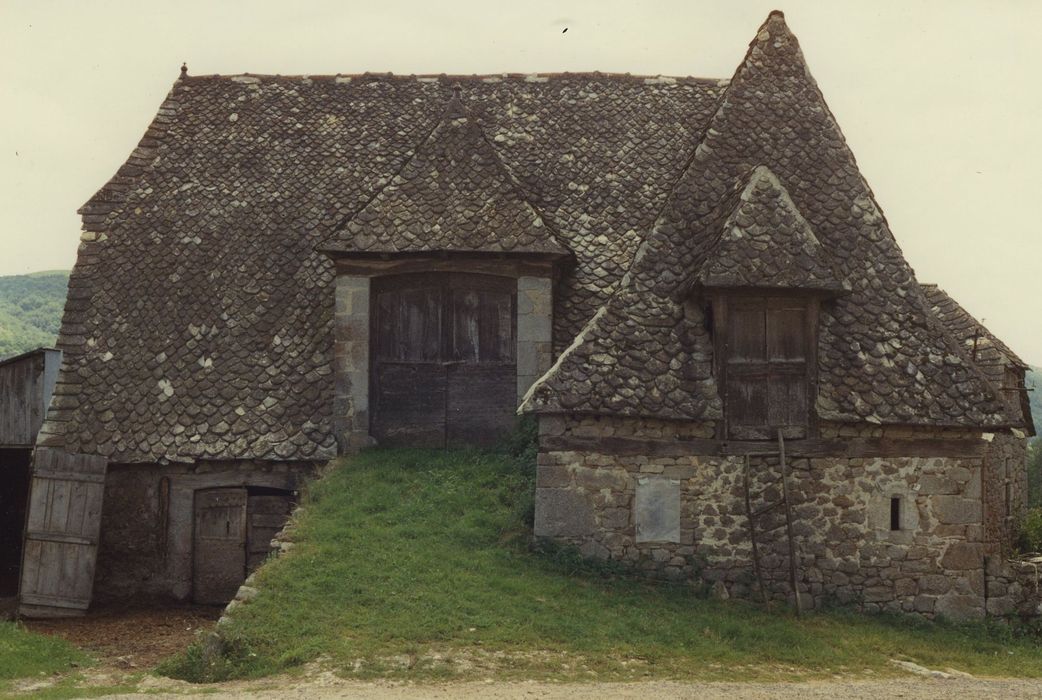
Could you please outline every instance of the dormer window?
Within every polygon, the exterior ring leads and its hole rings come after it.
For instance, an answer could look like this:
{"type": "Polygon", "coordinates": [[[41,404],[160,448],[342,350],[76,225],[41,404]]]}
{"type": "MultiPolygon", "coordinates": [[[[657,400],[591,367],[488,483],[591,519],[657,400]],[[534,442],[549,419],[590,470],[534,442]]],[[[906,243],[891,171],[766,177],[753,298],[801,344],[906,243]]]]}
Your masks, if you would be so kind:
{"type": "Polygon", "coordinates": [[[815,394],[818,299],[810,296],[779,296],[732,292],[717,298],[714,309],[717,367],[725,413],[726,434],[729,439],[763,440],[776,438],[779,429],[786,438],[808,437],[815,394]]]}
{"type": "Polygon", "coordinates": [[[805,438],[813,432],[816,389],[818,313],[821,301],[849,292],[849,287],[837,273],[835,262],[823,247],[778,178],[765,166],[757,166],[737,185],[732,195],[719,206],[720,235],[694,280],[713,301],[713,331],[715,350],[715,369],[724,410],[724,435],[729,439],[763,440],[776,438],[780,429],[785,438],[805,438]]]}

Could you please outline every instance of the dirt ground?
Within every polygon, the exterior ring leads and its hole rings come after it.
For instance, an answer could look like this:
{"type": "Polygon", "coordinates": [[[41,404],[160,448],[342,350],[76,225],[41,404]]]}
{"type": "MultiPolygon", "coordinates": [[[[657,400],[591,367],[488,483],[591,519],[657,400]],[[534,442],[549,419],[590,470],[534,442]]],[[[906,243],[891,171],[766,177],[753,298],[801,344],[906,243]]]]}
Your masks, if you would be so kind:
{"type": "Polygon", "coordinates": [[[85,617],[56,620],[26,620],[25,626],[35,632],[61,637],[96,657],[102,666],[124,669],[150,670],[167,657],[185,648],[194,640],[197,630],[212,626],[221,613],[220,608],[201,606],[176,606],[150,609],[142,608],[104,608],[90,611],[85,617]]]}
{"type": "MultiPolygon", "coordinates": [[[[515,682],[488,681],[421,684],[380,681],[368,682],[343,679],[315,667],[299,676],[203,685],[195,685],[142,673],[193,641],[198,630],[211,626],[221,611],[211,607],[184,606],[160,609],[100,609],[78,619],[27,622],[32,631],[61,636],[97,656],[100,665],[85,672],[81,687],[86,695],[92,688],[130,683],[137,686],[138,693],[110,697],[148,700],[173,699],[198,694],[217,700],[246,700],[250,698],[328,699],[337,698],[371,698],[377,700],[461,699],[530,700],[553,698],[576,700],[667,698],[697,698],[701,700],[821,700],[833,698],[927,700],[1042,698],[1042,681],[962,678],[939,679],[915,676],[874,680],[838,679],[796,683],[712,683],[649,681],[629,683],[560,683],[539,681],[515,682]]],[[[26,683],[19,691],[29,697],[50,685],[52,681],[26,683]]]]}
{"type": "MultiPolygon", "coordinates": [[[[305,681],[276,681],[206,686],[206,697],[215,700],[245,700],[249,698],[277,698],[325,700],[335,698],[367,698],[375,700],[461,699],[528,700],[555,698],[574,700],[669,698],[688,698],[702,700],[820,700],[843,698],[858,700],[877,700],[895,698],[906,700],[981,700],[1042,697],[1042,681],[958,679],[898,679],[874,681],[819,681],[803,683],[692,683],[670,682],[608,683],[484,682],[454,683],[430,685],[408,685],[379,682],[370,683],[319,678],[305,681]]],[[[162,691],[174,689],[151,688],[149,694],[123,695],[117,697],[145,700],[174,699],[184,695],[162,691]]]]}

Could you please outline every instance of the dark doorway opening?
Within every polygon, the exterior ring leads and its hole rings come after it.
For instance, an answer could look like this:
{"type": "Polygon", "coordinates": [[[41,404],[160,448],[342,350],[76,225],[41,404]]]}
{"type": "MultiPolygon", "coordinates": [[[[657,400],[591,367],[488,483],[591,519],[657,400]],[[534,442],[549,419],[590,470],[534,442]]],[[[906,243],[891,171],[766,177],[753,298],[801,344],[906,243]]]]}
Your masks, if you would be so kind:
{"type": "Polygon", "coordinates": [[[0,597],[17,596],[20,576],[24,529],[31,474],[31,450],[27,448],[12,449],[0,448],[0,597]]]}

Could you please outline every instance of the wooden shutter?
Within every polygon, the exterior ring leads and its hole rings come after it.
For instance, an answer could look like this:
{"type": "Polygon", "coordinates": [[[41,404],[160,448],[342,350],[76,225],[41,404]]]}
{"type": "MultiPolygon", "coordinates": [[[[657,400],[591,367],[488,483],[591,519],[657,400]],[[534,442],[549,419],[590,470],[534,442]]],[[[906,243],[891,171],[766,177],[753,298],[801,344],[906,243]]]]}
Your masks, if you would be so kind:
{"type": "Polygon", "coordinates": [[[808,300],[755,296],[735,296],[729,300],[724,315],[724,342],[717,345],[723,357],[722,366],[727,432],[732,439],[772,439],[780,428],[787,437],[805,437],[807,429],[810,397],[810,369],[813,357],[812,308],[808,300]]]}
{"type": "Polygon", "coordinates": [[[27,617],[60,617],[82,615],[91,602],[101,518],[107,460],[103,457],[71,454],[58,450],[40,447],[36,449],[27,520],[20,595],[20,614],[27,617]]]}

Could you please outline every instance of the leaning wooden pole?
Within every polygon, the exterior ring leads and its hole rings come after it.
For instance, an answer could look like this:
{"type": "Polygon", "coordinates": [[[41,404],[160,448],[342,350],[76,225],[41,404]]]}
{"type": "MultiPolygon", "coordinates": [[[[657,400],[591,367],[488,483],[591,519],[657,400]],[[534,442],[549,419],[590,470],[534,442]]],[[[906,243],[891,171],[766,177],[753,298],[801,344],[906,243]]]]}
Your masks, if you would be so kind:
{"type": "Polygon", "coordinates": [[[796,552],[792,524],[792,516],[788,480],[788,470],[786,462],[784,438],[779,428],[778,435],[779,451],[783,498],[785,505],[786,525],[789,553],[789,564],[790,583],[794,598],[796,616],[800,617],[802,611],[800,597],[797,582],[797,571],[796,552]]]}
{"type": "Polygon", "coordinates": [[[744,485],[745,507],[749,526],[755,574],[757,579],[765,607],[769,605],[769,600],[762,572],[753,511],[751,505],[751,498],[750,494],[751,486],[750,474],[751,468],[749,455],[746,455],[744,461],[744,485]]]}

